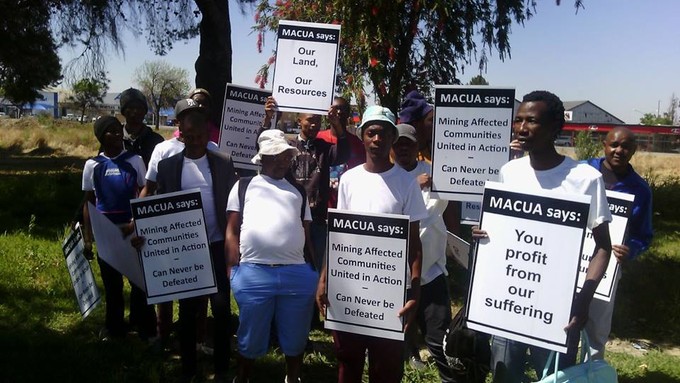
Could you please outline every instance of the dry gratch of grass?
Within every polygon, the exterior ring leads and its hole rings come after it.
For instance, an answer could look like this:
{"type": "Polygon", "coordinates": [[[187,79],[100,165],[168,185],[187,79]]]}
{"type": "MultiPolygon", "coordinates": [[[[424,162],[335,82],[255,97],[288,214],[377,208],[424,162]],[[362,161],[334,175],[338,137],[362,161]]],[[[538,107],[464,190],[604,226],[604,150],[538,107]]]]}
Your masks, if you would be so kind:
{"type": "Polygon", "coordinates": [[[637,152],[631,160],[631,163],[638,173],[648,179],[651,177],[666,178],[677,176],[680,168],[680,153],[665,153],[643,152],[637,152]]]}
{"type": "MultiPolygon", "coordinates": [[[[27,117],[19,119],[0,119],[0,149],[9,155],[66,156],[86,158],[96,155],[99,145],[94,135],[92,122],[82,124],[72,121],[54,119],[47,117],[27,117]]],[[[158,132],[166,138],[171,138],[173,130],[162,129],[158,132]]]]}
{"type": "MultiPolygon", "coordinates": [[[[649,181],[654,179],[659,180],[675,177],[680,166],[680,153],[664,153],[639,151],[632,157],[631,164],[638,174],[639,174],[649,181]]],[[[571,157],[576,158],[573,148],[567,147],[558,147],[558,152],[571,157]]]]}
{"type": "Polygon", "coordinates": [[[0,137],[0,147],[15,155],[26,154],[35,154],[40,155],[48,154],[74,156],[86,158],[95,155],[99,145],[93,133],[91,124],[80,124],[76,122],[57,120],[49,120],[33,118],[23,118],[21,119],[3,119],[0,123],[0,128],[3,133],[0,137]]]}

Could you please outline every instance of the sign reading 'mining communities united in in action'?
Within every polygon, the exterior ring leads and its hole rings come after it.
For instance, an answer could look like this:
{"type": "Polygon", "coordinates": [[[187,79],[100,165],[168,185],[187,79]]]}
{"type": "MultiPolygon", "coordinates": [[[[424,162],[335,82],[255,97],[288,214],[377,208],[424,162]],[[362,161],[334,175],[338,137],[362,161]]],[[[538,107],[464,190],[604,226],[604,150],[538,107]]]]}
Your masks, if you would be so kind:
{"type": "MultiPolygon", "coordinates": [[[[271,91],[227,84],[225,95],[219,142],[220,151],[230,155],[236,168],[251,169],[258,169],[257,165],[253,164],[251,160],[257,152],[256,147],[257,134],[265,116],[264,107],[267,97],[271,96],[271,91]]],[[[273,126],[277,123],[274,117],[273,126]]]]}
{"type": "MultiPolygon", "coordinates": [[[[632,212],[635,195],[608,190],[606,193],[612,220],[609,224],[610,239],[612,244],[625,244],[629,219],[632,212]]],[[[605,274],[598,285],[593,297],[608,302],[611,300],[618,279],[619,269],[619,263],[616,257],[612,253],[605,274]]],[[[590,229],[587,229],[579,268],[578,291],[583,287],[590,262],[596,245],[590,229]]]]}
{"type": "Polygon", "coordinates": [[[486,87],[464,86],[442,86],[435,88],[435,110],[432,148],[432,192],[437,198],[461,201],[481,201],[485,180],[497,181],[500,169],[510,158],[509,144],[512,136],[512,123],[515,89],[497,89],[486,87]]]}
{"type": "Polygon", "coordinates": [[[289,21],[281,20],[279,24],[274,78],[273,83],[273,95],[278,104],[279,111],[288,112],[297,112],[319,114],[326,114],[333,101],[335,84],[336,69],[338,58],[340,34],[340,25],[289,21]]]}
{"type": "Polygon", "coordinates": [[[327,292],[329,303],[326,315],[325,328],[390,339],[403,340],[404,336],[402,319],[398,317],[398,312],[405,304],[406,290],[410,282],[408,270],[408,248],[409,216],[356,214],[330,208],[328,214],[327,292]]]}
{"type": "Polygon", "coordinates": [[[488,237],[479,241],[474,262],[468,304],[467,327],[477,330],[564,353],[567,347],[567,337],[564,328],[569,322],[584,234],[589,214],[590,195],[568,195],[545,191],[525,193],[495,182],[487,182],[482,205],[481,228],[487,232],[488,237]]]}
{"type": "Polygon", "coordinates": [[[141,262],[146,288],[148,304],[153,304],[215,293],[217,291],[199,188],[184,191],[131,200],[131,206],[138,236],[144,237],[144,245],[140,251],[141,262]]]}

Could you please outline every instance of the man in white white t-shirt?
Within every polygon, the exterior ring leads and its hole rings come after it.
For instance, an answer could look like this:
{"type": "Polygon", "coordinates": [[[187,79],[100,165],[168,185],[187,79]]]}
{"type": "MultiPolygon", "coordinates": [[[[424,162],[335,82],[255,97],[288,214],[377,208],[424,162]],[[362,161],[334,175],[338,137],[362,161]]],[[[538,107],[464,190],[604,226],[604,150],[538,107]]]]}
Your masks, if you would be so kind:
{"type": "MultiPolygon", "coordinates": [[[[185,146],[181,136],[166,140],[156,145],[152,153],[146,173],[145,177],[146,181],[144,188],[140,194],[140,197],[144,197],[155,193],[157,186],[156,182],[158,171],[158,163],[162,160],[170,157],[183,151],[185,146]]],[[[214,151],[219,151],[219,148],[216,143],[212,141],[208,141],[207,150],[214,151]]]]}
{"type": "MultiPolygon", "coordinates": [[[[529,188],[539,190],[553,190],[569,194],[585,194],[591,196],[588,226],[592,231],[596,245],[583,288],[575,297],[572,307],[572,318],[565,328],[568,333],[568,347],[567,354],[560,357],[560,370],[575,363],[580,331],[586,324],[588,317],[588,309],[594,293],[606,269],[611,250],[608,223],[611,219],[605,192],[605,185],[599,172],[593,168],[557,153],[554,146],[554,141],[564,126],[564,106],[558,97],[548,91],[534,91],[524,96],[514,119],[513,128],[516,141],[529,155],[509,162],[500,169],[500,182],[521,188],[529,188]]],[[[513,383],[523,381],[528,348],[531,352],[531,364],[537,372],[545,366],[549,351],[500,337],[494,336],[492,340],[492,359],[491,368],[494,372],[494,382],[513,383]]],[[[474,228],[472,237],[479,239],[487,237],[486,231],[474,228]]]]}
{"type": "MultiPolygon", "coordinates": [[[[157,184],[159,194],[168,193],[195,188],[200,190],[202,203],[218,292],[210,295],[211,309],[216,324],[214,332],[214,365],[216,378],[226,379],[230,356],[229,335],[230,312],[229,299],[230,293],[225,253],[226,207],[227,197],[237,178],[231,159],[228,155],[220,152],[207,150],[209,134],[207,110],[192,99],[185,99],[177,102],[175,107],[185,148],[181,152],[162,160],[158,164],[157,184]]],[[[179,321],[180,351],[182,359],[182,374],[185,379],[191,379],[197,372],[196,344],[197,330],[196,319],[200,306],[201,296],[179,300],[179,321]]]]}
{"type": "MultiPolygon", "coordinates": [[[[180,136],[169,139],[157,144],[154,148],[150,158],[145,178],[146,182],[139,195],[142,198],[155,194],[157,189],[157,185],[158,165],[160,161],[182,152],[186,148],[178,128],[180,136]]],[[[171,330],[173,322],[173,302],[164,302],[157,305],[158,333],[162,343],[166,344],[169,340],[171,330]]],[[[205,352],[205,350],[212,351],[204,345],[204,341],[206,322],[207,300],[204,298],[199,309],[199,315],[198,324],[199,330],[197,347],[205,352]]],[[[208,141],[207,150],[214,151],[219,151],[217,144],[212,141],[208,141]]],[[[198,103],[199,107],[203,107],[202,104],[198,103]]]]}
{"type": "Polygon", "coordinates": [[[264,131],[258,138],[259,151],[252,161],[256,163],[261,162],[263,168],[259,176],[241,178],[230,193],[227,206],[228,215],[227,238],[227,252],[231,268],[231,284],[235,299],[239,307],[239,325],[237,337],[239,355],[237,375],[233,382],[248,382],[255,359],[266,354],[271,330],[274,322],[280,347],[286,358],[286,382],[299,382],[302,359],[310,327],[318,274],[313,264],[314,255],[309,233],[312,218],[304,187],[286,178],[291,162],[299,152],[296,148],[288,144],[282,131],[273,129],[264,131]]]}
{"type": "MultiPolygon", "coordinates": [[[[406,318],[406,328],[414,324],[420,292],[422,253],[419,231],[419,221],[428,217],[417,180],[400,167],[393,164],[390,159],[390,151],[397,138],[397,131],[394,114],[388,109],[381,106],[370,106],[365,112],[361,124],[357,129],[357,136],[361,139],[366,151],[366,163],[349,170],[342,175],[338,190],[338,209],[353,211],[359,213],[377,213],[406,215],[410,217],[408,260],[410,269],[410,287],[406,304],[399,312],[399,315],[406,318]]],[[[339,367],[338,383],[360,382],[363,371],[366,349],[368,352],[370,382],[393,383],[400,382],[403,376],[403,356],[404,342],[400,341],[338,331],[333,331],[334,344],[339,367]]],[[[326,284],[326,268],[323,269],[317,292],[317,304],[323,314],[328,303],[326,284]]]]}

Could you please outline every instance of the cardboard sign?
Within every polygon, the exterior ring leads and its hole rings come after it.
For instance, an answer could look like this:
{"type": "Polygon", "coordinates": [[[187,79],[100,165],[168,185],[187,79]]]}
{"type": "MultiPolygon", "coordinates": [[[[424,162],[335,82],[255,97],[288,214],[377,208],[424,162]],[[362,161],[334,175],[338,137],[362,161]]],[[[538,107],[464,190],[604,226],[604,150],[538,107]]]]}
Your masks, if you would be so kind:
{"type": "Polygon", "coordinates": [[[470,244],[466,241],[456,235],[452,233],[447,231],[447,242],[446,255],[452,258],[462,266],[466,269],[468,269],[469,259],[470,244]]]}
{"type": "Polygon", "coordinates": [[[409,216],[386,214],[356,214],[341,210],[329,209],[328,213],[327,280],[327,292],[330,303],[326,315],[325,328],[395,340],[404,340],[403,321],[397,314],[406,302],[406,290],[410,283],[408,264],[409,216]]]}
{"type": "Polygon", "coordinates": [[[463,201],[461,204],[461,223],[468,225],[478,225],[480,220],[481,212],[481,203],[477,202],[463,201]]]}
{"type": "Polygon", "coordinates": [[[481,228],[488,233],[488,238],[479,241],[474,262],[468,302],[468,327],[477,330],[560,352],[567,352],[567,335],[563,328],[569,323],[577,277],[578,267],[589,210],[590,195],[568,195],[546,191],[523,192],[495,182],[487,182],[482,204],[481,228]]]}
{"type": "MultiPolygon", "coordinates": [[[[606,192],[612,220],[609,224],[610,239],[612,244],[625,244],[628,226],[628,221],[632,213],[633,203],[635,196],[630,194],[612,191],[606,191],[606,192]]],[[[604,301],[609,302],[615,289],[615,285],[619,271],[619,264],[615,256],[612,253],[606,271],[597,288],[593,297],[604,301]]],[[[586,229],[584,245],[579,268],[579,277],[576,291],[580,291],[584,284],[589,264],[595,248],[595,242],[590,229],[586,229]]]]}
{"type": "Polygon", "coordinates": [[[302,22],[282,20],[279,24],[277,39],[276,59],[272,93],[278,104],[279,111],[308,113],[325,115],[332,104],[334,94],[336,70],[338,58],[340,35],[340,25],[302,22]]]}
{"type": "MultiPolygon", "coordinates": [[[[243,87],[231,84],[227,84],[225,95],[219,142],[219,150],[230,155],[235,168],[258,169],[258,165],[252,163],[251,160],[257,153],[256,147],[257,133],[260,128],[265,116],[264,107],[267,97],[271,96],[271,91],[253,88],[243,87]]],[[[271,125],[276,127],[276,117],[275,115],[271,125]]]]}
{"type": "Polygon", "coordinates": [[[140,255],[147,295],[148,304],[159,303],[215,293],[217,290],[202,206],[202,202],[199,188],[178,192],[131,200],[131,204],[137,235],[145,239],[144,247],[140,250],[140,255]]]}
{"type": "Polygon", "coordinates": [[[145,285],[137,250],[130,243],[131,236],[123,237],[122,233],[119,227],[110,221],[107,217],[97,210],[95,206],[88,202],[90,219],[93,233],[97,247],[98,256],[105,262],[123,275],[128,278],[128,281],[145,292],[145,285]]]}
{"type": "Polygon", "coordinates": [[[63,241],[62,248],[68,270],[82,317],[85,318],[97,307],[100,301],[100,295],[92,270],[88,261],[83,255],[84,247],[84,242],[80,225],[78,223],[75,227],[63,241]]]}
{"type": "Polygon", "coordinates": [[[509,144],[512,136],[512,124],[515,90],[506,88],[498,89],[483,86],[446,86],[440,85],[435,87],[435,108],[432,147],[432,192],[437,198],[461,201],[481,201],[485,180],[497,181],[500,169],[510,158],[509,144]]]}

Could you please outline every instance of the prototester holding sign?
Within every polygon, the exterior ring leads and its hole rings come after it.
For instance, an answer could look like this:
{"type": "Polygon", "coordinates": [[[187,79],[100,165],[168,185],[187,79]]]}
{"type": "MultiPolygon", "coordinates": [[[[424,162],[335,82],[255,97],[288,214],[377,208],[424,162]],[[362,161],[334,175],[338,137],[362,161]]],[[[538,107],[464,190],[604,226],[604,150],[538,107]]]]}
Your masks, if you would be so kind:
{"type": "MultiPolygon", "coordinates": [[[[399,214],[410,217],[408,244],[408,259],[411,280],[406,281],[411,284],[406,305],[393,313],[406,319],[406,326],[412,325],[416,311],[416,302],[419,298],[422,255],[419,234],[419,221],[428,215],[416,180],[400,167],[393,164],[389,157],[392,146],[398,135],[394,115],[390,110],[381,106],[371,106],[365,112],[361,124],[357,129],[357,136],[362,140],[366,153],[366,163],[349,170],[341,177],[338,192],[338,209],[359,213],[399,214]]],[[[369,378],[371,382],[399,382],[403,375],[403,341],[368,336],[341,331],[334,331],[334,340],[339,368],[339,377],[360,382],[367,349],[369,359],[380,363],[381,369],[370,369],[369,378]]],[[[325,269],[321,275],[317,292],[317,303],[321,311],[325,312],[328,304],[327,289],[327,274],[325,269]]]]}
{"type": "MultiPolygon", "coordinates": [[[[228,194],[237,178],[230,156],[218,152],[207,150],[209,132],[207,110],[191,99],[185,99],[177,102],[175,109],[185,147],[183,151],[160,161],[158,165],[157,184],[159,195],[191,189],[199,189],[202,203],[205,229],[210,248],[210,255],[217,292],[209,295],[212,314],[219,326],[215,326],[214,337],[214,366],[217,377],[226,375],[230,357],[229,338],[230,293],[226,261],[224,253],[224,235],[226,228],[226,203],[228,194]]],[[[196,344],[196,320],[200,297],[180,299],[179,306],[179,329],[183,376],[188,379],[197,373],[196,344]]],[[[197,277],[207,269],[192,264],[188,265],[182,255],[198,250],[199,243],[191,249],[185,249],[173,254],[170,259],[179,265],[167,269],[169,277],[173,273],[164,287],[171,289],[181,287],[189,291],[198,287],[203,280],[197,277]]],[[[190,233],[195,225],[200,224],[196,218],[189,220],[177,219],[173,224],[180,236],[190,233]]],[[[181,206],[187,210],[194,201],[186,201],[181,206]]],[[[155,230],[163,231],[163,226],[156,226],[155,230]]]]}
{"type": "MultiPolygon", "coordinates": [[[[598,172],[584,164],[580,164],[570,158],[558,154],[554,146],[554,139],[560,132],[564,124],[564,106],[558,97],[548,91],[534,91],[524,96],[513,122],[513,133],[524,151],[530,152],[528,156],[512,161],[501,167],[499,181],[510,186],[525,190],[551,190],[569,194],[590,194],[591,200],[587,226],[593,230],[596,246],[583,290],[574,299],[572,309],[572,320],[564,325],[569,329],[567,356],[560,356],[560,369],[574,364],[579,338],[579,331],[585,326],[589,306],[596,288],[605,271],[611,249],[609,237],[608,223],[611,219],[605,193],[605,187],[601,176],[598,172]]],[[[492,368],[494,368],[494,381],[508,383],[522,381],[524,377],[524,367],[526,360],[526,349],[531,348],[533,366],[537,371],[544,367],[548,354],[547,350],[494,335],[492,343],[492,368]]],[[[476,228],[473,232],[473,237],[477,239],[486,238],[487,232],[476,228]]],[[[572,302],[564,302],[564,305],[572,305],[572,302]]],[[[507,308],[511,305],[502,303],[507,308]]]]}
{"type": "MultiPolygon", "coordinates": [[[[604,149],[604,157],[588,159],[588,164],[603,173],[606,189],[635,195],[629,225],[628,237],[626,243],[613,243],[613,254],[621,263],[633,260],[648,248],[653,236],[652,225],[652,194],[648,184],[634,169],[629,163],[637,148],[637,142],[635,134],[627,128],[616,128],[608,133],[603,143],[604,149]]],[[[609,302],[597,300],[591,307],[589,314],[589,321],[586,327],[590,341],[591,349],[594,353],[593,358],[604,358],[605,345],[610,332],[617,284],[615,284],[609,302]]]]}

